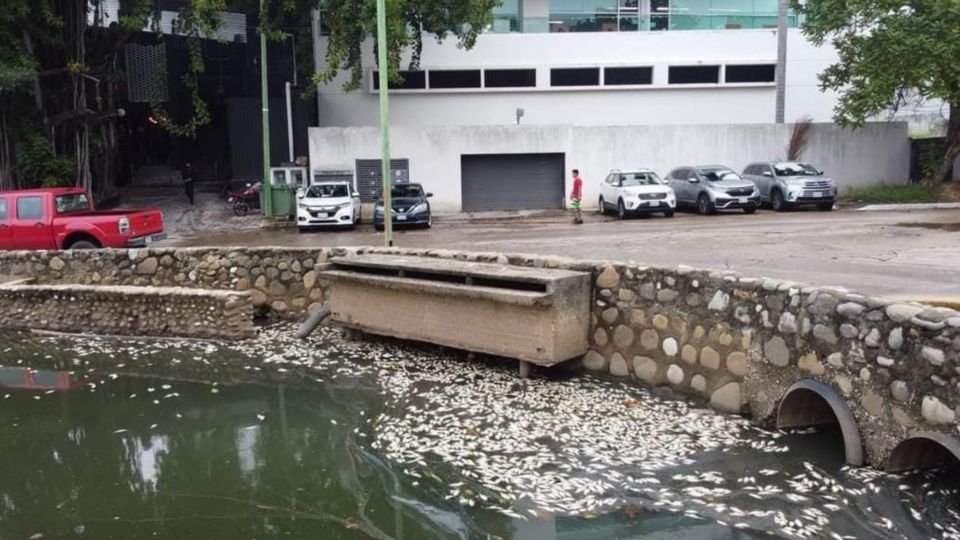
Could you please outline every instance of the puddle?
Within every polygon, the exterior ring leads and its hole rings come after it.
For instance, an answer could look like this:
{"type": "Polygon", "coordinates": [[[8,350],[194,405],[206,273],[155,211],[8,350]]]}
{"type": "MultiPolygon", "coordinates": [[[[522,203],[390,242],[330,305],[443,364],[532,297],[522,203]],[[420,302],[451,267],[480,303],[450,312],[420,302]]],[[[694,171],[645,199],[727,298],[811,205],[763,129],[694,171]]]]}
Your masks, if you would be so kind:
{"type": "Polygon", "coordinates": [[[941,230],[951,232],[960,232],[960,222],[953,223],[898,223],[897,226],[911,228],[919,228],[931,230],[941,230]]]}

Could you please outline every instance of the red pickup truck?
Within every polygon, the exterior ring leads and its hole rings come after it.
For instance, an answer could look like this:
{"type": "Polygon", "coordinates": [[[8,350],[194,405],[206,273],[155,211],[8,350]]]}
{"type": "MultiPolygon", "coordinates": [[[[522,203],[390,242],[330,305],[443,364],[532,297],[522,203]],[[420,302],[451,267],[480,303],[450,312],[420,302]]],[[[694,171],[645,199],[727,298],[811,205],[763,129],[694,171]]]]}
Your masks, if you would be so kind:
{"type": "Polygon", "coordinates": [[[104,211],[95,210],[90,198],[81,188],[50,188],[44,189],[0,192],[0,250],[51,250],[143,247],[165,238],[162,212],[157,209],[143,209],[104,211]]]}

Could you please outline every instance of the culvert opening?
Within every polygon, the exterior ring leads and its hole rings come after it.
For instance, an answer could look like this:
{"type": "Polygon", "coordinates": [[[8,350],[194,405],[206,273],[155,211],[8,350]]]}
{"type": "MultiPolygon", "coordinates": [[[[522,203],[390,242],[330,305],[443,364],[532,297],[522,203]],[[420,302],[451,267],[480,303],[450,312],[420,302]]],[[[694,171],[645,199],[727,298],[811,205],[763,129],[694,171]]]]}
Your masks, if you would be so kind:
{"type": "Polygon", "coordinates": [[[894,472],[903,472],[936,468],[944,468],[955,474],[960,468],[960,441],[954,437],[939,433],[921,433],[912,436],[898,444],[891,453],[887,461],[887,470],[894,472]]]}
{"type": "Polygon", "coordinates": [[[844,461],[849,465],[860,466],[864,462],[862,446],[856,422],[846,403],[833,388],[821,382],[809,380],[796,383],[786,392],[778,407],[776,425],[780,429],[789,429],[815,427],[819,431],[838,433],[842,447],[844,461]]]}

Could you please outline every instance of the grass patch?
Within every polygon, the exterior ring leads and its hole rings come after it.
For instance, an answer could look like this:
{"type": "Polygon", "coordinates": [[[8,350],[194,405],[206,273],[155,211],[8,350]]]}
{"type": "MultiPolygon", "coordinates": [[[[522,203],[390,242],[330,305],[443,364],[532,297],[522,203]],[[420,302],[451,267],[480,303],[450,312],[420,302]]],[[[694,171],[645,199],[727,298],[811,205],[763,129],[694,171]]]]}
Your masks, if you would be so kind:
{"type": "Polygon", "coordinates": [[[853,202],[871,204],[923,203],[941,202],[947,200],[943,188],[937,185],[914,184],[903,186],[876,186],[851,189],[840,195],[839,199],[843,202],[853,202]]]}

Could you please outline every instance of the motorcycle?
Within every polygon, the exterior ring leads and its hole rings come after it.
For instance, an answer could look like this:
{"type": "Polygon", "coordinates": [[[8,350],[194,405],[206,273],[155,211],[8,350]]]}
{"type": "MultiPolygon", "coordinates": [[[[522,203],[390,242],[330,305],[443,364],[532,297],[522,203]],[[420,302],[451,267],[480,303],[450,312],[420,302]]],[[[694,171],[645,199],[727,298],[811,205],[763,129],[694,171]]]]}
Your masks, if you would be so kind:
{"type": "Polygon", "coordinates": [[[262,181],[255,184],[248,185],[247,189],[241,192],[233,192],[228,199],[228,203],[232,204],[232,209],[235,215],[240,216],[245,216],[253,210],[259,211],[261,207],[260,198],[260,194],[262,187],[262,181]]]}

